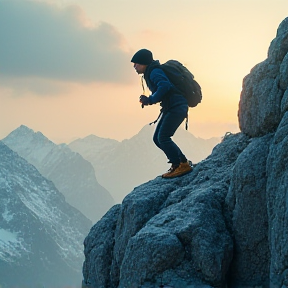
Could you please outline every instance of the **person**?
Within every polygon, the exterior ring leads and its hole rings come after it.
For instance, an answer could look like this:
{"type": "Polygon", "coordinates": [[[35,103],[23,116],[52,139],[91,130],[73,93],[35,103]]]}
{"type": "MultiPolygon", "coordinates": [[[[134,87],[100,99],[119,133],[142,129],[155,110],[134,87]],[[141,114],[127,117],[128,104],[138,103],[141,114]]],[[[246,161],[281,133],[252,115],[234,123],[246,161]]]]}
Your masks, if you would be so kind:
{"type": "Polygon", "coordinates": [[[162,175],[163,178],[172,178],[184,175],[192,171],[192,167],[184,154],[171,138],[174,134],[180,125],[187,116],[189,107],[186,98],[181,93],[169,80],[162,69],[158,60],[154,60],[152,52],[146,49],[141,49],[134,54],[131,60],[135,69],[138,74],[143,74],[147,86],[152,93],[149,97],[142,94],[139,99],[142,107],[155,104],[160,102],[161,108],[160,119],[154,133],[153,140],[157,147],[161,149],[166,155],[171,165],[171,167],[168,172],[162,175]]]}

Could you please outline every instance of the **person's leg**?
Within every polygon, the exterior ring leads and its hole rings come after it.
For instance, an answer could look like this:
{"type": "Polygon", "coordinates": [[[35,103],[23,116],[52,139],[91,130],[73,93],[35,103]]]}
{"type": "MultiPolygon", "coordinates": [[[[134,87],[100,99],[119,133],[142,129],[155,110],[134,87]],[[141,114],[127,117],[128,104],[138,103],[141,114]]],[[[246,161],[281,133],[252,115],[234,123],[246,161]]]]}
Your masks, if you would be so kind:
{"type": "Polygon", "coordinates": [[[160,149],[161,149],[160,144],[158,139],[159,135],[159,131],[162,124],[163,117],[163,113],[157,125],[153,136],[153,140],[156,146],[160,149]]]}
{"type": "Polygon", "coordinates": [[[169,112],[164,114],[163,114],[161,119],[155,131],[153,139],[155,143],[166,155],[169,160],[169,162],[176,166],[180,164],[180,162],[186,162],[187,160],[185,156],[180,149],[176,144],[171,138],[175,133],[177,129],[186,117],[186,113],[175,113],[169,112]]]}
{"type": "Polygon", "coordinates": [[[162,115],[162,116],[156,128],[154,133],[153,140],[157,147],[159,147],[166,155],[172,165],[168,172],[162,175],[163,178],[172,178],[181,176],[186,174],[192,171],[192,167],[189,164],[185,156],[177,145],[173,142],[171,138],[185,118],[187,114],[181,113],[173,113],[169,112],[162,115]]]}

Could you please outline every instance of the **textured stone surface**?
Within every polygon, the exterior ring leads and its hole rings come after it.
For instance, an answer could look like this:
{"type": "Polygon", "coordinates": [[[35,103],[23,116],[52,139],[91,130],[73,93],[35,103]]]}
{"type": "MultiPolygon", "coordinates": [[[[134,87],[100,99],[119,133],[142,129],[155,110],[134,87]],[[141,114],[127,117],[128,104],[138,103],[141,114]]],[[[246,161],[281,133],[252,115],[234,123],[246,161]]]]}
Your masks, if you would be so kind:
{"type": "MultiPolygon", "coordinates": [[[[105,266],[107,270],[102,273],[90,273],[89,279],[84,272],[84,284],[88,287],[103,287],[101,286],[91,286],[91,283],[100,283],[102,275],[110,275],[111,287],[138,287],[155,283],[165,283],[174,287],[188,287],[197,283],[204,285],[221,285],[225,282],[225,278],[233,255],[233,241],[227,229],[223,212],[225,200],[229,185],[233,166],[239,154],[248,144],[248,138],[242,134],[227,136],[222,143],[215,148],[211,156],[197,165],[192,173],[178,179],[167,180],[160,177],[137,188],[125,198],[121,206],[116,225],[114,239],[115,240],[112,264],[105,266]],[[93,274],[94,279],[90,280],[93,274]]],[[[85,242],[85,253],[89,255],[87,248],[94,237],[101,239],[103,234],[100,229],[103,225],[110,227],[109,235],[113,234],[113,226],[98,223],[93,228],[85,242]]],[[[100,222],[112,222],[116,215],[109,212],[100,222]]],[[[87,261],[84,265],[86,271],[90,269],[87,261]]],[[[93,265],[98,264],[97,260],[93,265]]]]}
{"type": "Polygon", "coordinates": [[[281,101],[288,84],[287,75],[287,65],[288,58],[287,54],[288,50],[288,17],[279,25],[276,38],[271,43],[269,50],[267,59],[253,68],[250,73],[244,78],[239,107],[238,115],[240,128],[242,132],[252,137],[257,137],[275,131],[281,120],[281,101]]]}
{"type": "Polygon", "coordinates": [[[101,288],[110,287],[110,277],[108,268],[111,264],[112,260],[112,254],[114,242],[114,234],[116,223],[120,210],[120,205],[114,205],[107,213],[97,224],[93,226],[85,240],[84,244],[85,246],[84,255],[85,253],[85,261],[83,265],[83,274],[85,281],[87,287],[94,287],[101,288]]]}
{"type": "Polygon", "coordinates": [[[257,138],[251,139],[251,142],[238,158],[234,168],[230,188],[226,200],[228,206],[231,214],[232,224],[232,233],[235,245],[234,250],[234,255],[229,275],[229,280],[231,287],[241,284],[260,286],[263,283],[267,283],[269,278],[269,262],[270,256],[268,240],[268,220],[266,202],[266,162],[272,135],[268,135],[261,138],[257,138]]]}
{"type": "Polygon", "coordinates": [[[271,254],[271,258],[270,275],[272,287],[288,287],[288,265],[287,261],[288,257],[288,205],[287,201],[288,197],[288,112],[286,112],[278,128],[272,143],[267,161],[267,193],[268,205],[269,227],[269,238],[271,254]]]}

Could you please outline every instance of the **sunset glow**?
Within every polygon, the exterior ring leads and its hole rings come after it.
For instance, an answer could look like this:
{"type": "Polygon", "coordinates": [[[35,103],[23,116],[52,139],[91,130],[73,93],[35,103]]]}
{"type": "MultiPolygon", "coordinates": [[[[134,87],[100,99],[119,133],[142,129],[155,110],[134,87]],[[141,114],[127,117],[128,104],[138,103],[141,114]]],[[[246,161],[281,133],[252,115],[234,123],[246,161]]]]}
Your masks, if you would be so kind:
{"type": "Polygon", "coordinates": [[[94,134],[101,137],[113,138],[119,140],[132,137],[145,125],[157,117],[159,109],[158,105],[141,109],[138,99],[142,91],[139,78],[130,62],[131,57],[137,49],[146,48],[153,51],[154,58],[164,62],[170,59],[177,59],[189,68],[203,89],[203,102],[189,112],[189,131],[197,137],[207,138],[215,136],[222,136],[227,132],[238,132],[237,110],[243,79],[256,64],[265,60],[270,43],[276,35],[278,25],[287,15],[288,4],[286,0],[217,0],[162,0],[141,2],[128,0],[89,1],[91,0],[33,1],[0,0],[0,96],[1,100],[0,113],[1,117],[0,136],[2,138],[22,124],[41,132],[55,142],[68,142],[76,138],[94,134]]]}

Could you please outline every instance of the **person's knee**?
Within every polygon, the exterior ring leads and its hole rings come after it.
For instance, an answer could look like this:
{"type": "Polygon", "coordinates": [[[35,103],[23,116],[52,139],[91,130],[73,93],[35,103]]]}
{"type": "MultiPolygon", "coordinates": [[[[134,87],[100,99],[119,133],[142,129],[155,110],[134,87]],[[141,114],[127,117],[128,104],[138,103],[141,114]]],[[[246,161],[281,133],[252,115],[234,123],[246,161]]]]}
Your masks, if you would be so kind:
{"type": "Polygon", "coordinates": [[[162,145],[166,143],[168,143],[172,141],[171,138],[171,137],[165,135],[161,135],[161,133],[158,137],[158,142],[161,146],[162,145]]]}
{"type": "Polygon", "coordinates": [[[159,147],[160,145],[158,138],[158,134],[154,134],[153,139],[153,143],[154,141],[155,145],[159,147]]]}

